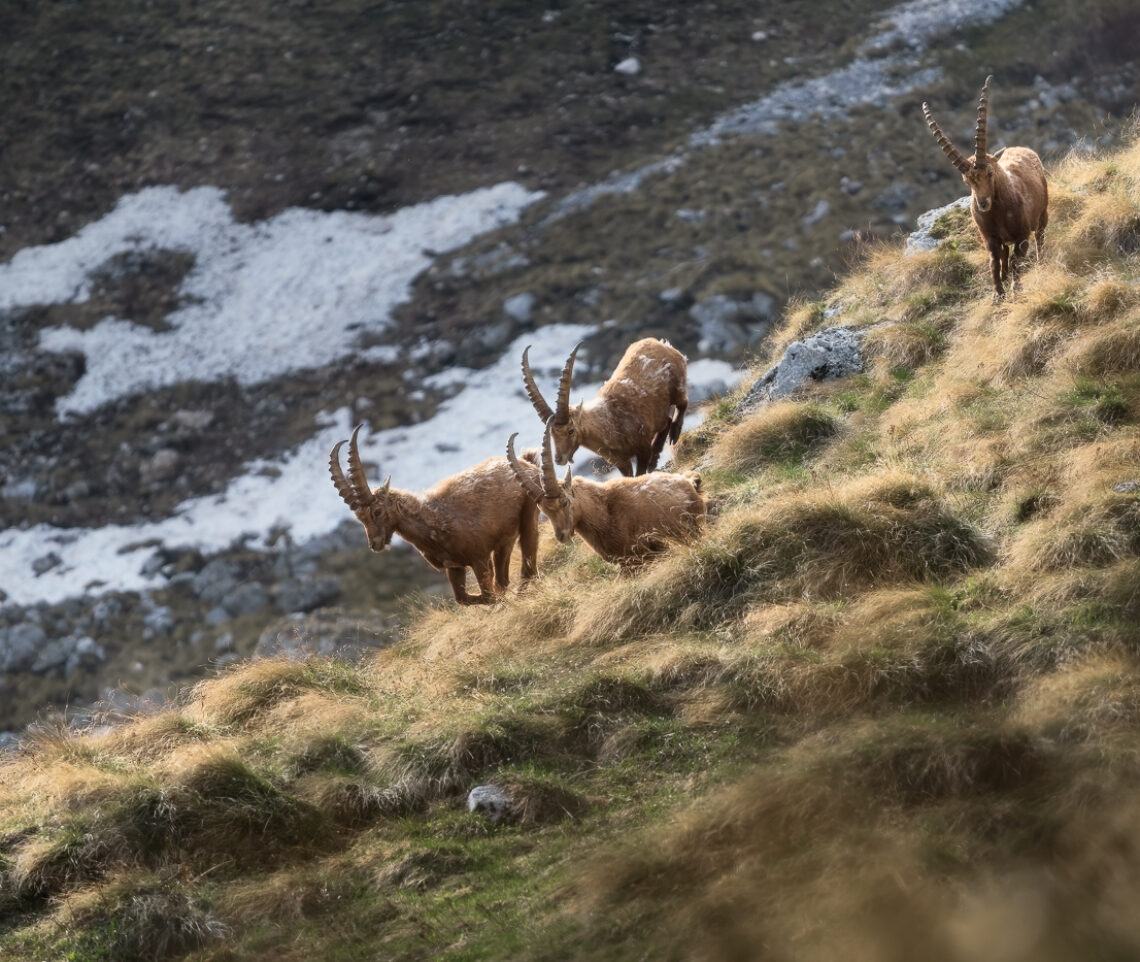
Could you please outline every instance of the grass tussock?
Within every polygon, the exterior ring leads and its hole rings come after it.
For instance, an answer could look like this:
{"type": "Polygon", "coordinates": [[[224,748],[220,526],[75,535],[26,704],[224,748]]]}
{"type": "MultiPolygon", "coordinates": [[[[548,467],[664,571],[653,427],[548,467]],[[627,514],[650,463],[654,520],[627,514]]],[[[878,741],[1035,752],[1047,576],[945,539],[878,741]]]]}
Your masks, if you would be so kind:
{"type": "Polygon", "coordinates": [[[839,431],[839,423],[835,417],[818,404],[803,404],[786,401],[766,405],[739,424],[724,431],[708,452],[708,458],[719,467],[734,473],[752,473],[773,462],[800,462],[839,431]]]}

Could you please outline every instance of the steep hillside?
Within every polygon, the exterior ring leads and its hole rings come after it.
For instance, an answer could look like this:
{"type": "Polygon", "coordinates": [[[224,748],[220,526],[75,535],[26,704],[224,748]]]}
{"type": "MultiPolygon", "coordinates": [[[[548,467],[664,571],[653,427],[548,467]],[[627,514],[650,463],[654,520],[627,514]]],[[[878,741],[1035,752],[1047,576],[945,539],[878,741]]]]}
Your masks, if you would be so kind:
{"type": "Polygon", "coordinates": [[[865,332],[866,372],[742,414],[740,388],[677,451],[682,465],[699,467],[719,511],[702,539],[633,576],[545,536],[538,583],[490,611],[428,604],[403,640],[367,663],[264,660],[233,666],[164,710],[83,734],[45,731],[0,767],[0,950],[10,958],[133,959],[744,959],[1125,959],[1140,953],[1137,731],[1140,715],[1140,142],[1110,155],[1069,159],[1053,173],[1050,244],[1003,305],[991,307],[984,253],[964,216],[944,217],[939,249],[906,257],[896,245],[879,247],[827,297],[790,309],[770,361],[792,340],[837,323],[865,332]],[[499,826],[463,808],[467,790],[488,781],[508,789],[514,818],[499,826]]]}
{"type": "Polygon", "coordinates": [[[468,0],[250,0],[29,2],[0,4],[0,475],[0,749],[46,710],[75,713],[100,700],[157,700],[222,663],[306,632],[319,647],[386,640],[374,612],[399,618],[399,595],[443,586],[410,551],[369,556],[324,472],[329,448],[362,420],[363,457],[398,486],[417,490],[502,449],[502,437],[532,417],[516,373],[526,343],[541,377],[554,377],[578,340],[577,392],[601,381],[634,337],[667,336],[688,355],[697,388],[722,391],[761,346],[791,296],[819,296],[868,244],[890,238],[959,190],[959,178],[924,130],[920,104],[930,99],[948,133],[969,138],[979,83],[992,71],[991,143],[1030,143],[1051,166],[1072,148],[1113,145],[1140,92],[1133,42],[1140,16],[1132,0],[790,0],[764,5],[633,0],[472,3],[468,0]]]}

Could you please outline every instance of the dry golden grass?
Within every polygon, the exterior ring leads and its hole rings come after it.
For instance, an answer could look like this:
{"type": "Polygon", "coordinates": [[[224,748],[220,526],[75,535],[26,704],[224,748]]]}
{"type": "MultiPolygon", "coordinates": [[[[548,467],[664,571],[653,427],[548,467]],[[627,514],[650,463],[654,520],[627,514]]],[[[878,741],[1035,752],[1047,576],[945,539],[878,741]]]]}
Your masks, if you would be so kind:
{"type": "Polygon", "coordinates": [[[739,424],[725,430],[708,452],[708,458],[718,466],[736,473],[751,473],[774,461],[801,461],[839,431],[836,418],[817,405],[782,401],[766,405],[739,424]]]}

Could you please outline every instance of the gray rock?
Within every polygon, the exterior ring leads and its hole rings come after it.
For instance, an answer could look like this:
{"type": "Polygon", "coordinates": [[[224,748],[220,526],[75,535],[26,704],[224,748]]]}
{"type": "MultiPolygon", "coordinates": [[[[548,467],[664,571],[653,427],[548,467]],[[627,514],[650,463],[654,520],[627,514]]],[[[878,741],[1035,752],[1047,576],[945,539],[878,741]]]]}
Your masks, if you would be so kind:
{"type": "Polygon", "coordinates": [[[25,671],[32,666],[41,648],[46,643],[46,634],[40,626],[29,622],[23,622],[4,629],[0,629],[0,672],[8,672],[25,671]]]}
{"type": "Polygon", "coordinates": [[[160,636],[168,636],[172,633],[175,626],[175,617],[171,608],[164,606],[160,606],[146,613],[143,618],[144,630],[150,633],[150,637],[160,636]]]}
{"type": "Polygon", "coordinates": [[[498,323],[492,323],[481,326],[475,334],[478,345],[488,351],[498,351],[505,347],[511,339],[514,332],[514,325],[510,322],[505,320],[498,323]]]}
{"type": "Polygon", "coordinates": [[[791,396],[808,381],[826,380],[854,375],[863,370],[861,348],[864,332],[843,326],[824,330],[803,341],[795,341],[787,348],[783,357],[756,382],[738,406],[739,413],[747,413],[770,401],[791,396]]]}
{"type": "Polygon", "coordinates": [[[208,611],[203,620],[209,627],[216,627],[230,620],[231,615],[224,607],[216,606],[208,611]]]}
{"type": "Polygon", "coordinates": [[[505,790],[494,784],[475,786],[470,791],[467,798],[467,810],[472,813],[484,815],[491,823],[496,824],[510,816],[513,810],[513,802],[505,790]]]}
{"type": "Polygon", "coordinates": [[[91,616],[93,623],[99,631],[105,631],[110,625],[112,618],[123,613],[124,607],[123,601],[117,597],[107,597],[100,600],[94,604],[91,610],[91,616]]]}
{"type": "Polygon", "coordinates": [[[690,315],[700,328],[699,351],[713,353],[734,350],[755,342],[767,334],[771,326],[769,315],[761,316],[758,308],[770,312],[774,304],[766,294],[758,293],[749,301],[738,301],[721,294],[713,295],[690,307],[690,315]]]}
{"type": "Polygon", "coordinates": [[[9,481],[0,490],[0,497],[7,499],[31,501],[36,501],[39,497],[39,486],[35,478],[25,478],[25,479],[9,481]]]}
{"type": "Polygon", "coordinates": [[[503,303],[503,311],[517,322],[524,323],[529,320],[537,298],[530,292],[523,292],[507,298],[503,303]]]}
{"type": "Polygon", "coordinates": [[[140,572],[144,577],[152,578],[159,574],[166,563],[165,555],[161,552],[154,552],[141,567],[140,572]]]}
{"type": "Polygon", "coordinates": [[[280,584],[276,592],[275,600],[277,607],[286,613],[305,612],[332,604],[340,597],[342,590],[340,580],[332,576],[313,579],[291,579],[280,584]]]}
{"type": "Polygon", "coordinates": [[[62,564],[62,558],[55,552],[50,552],[32,561],[32,570],[37,577],[62,564]]]}
{"type": "Polygon", "coordinates": [[[810,227],[824,218],[830,213],[830,205],[826,199],[820,199],[813,210],[802,218],[802,222],[805,227],[810,227]]]}
{"type": "Polygon", "coordinates": [[[92,668],[107,660],[105,649],[89,636],[85,636],[77,639],[73,638],[67,640],[73,644],[64,671],[69,675],[78,667],[92,668]]]}
{"type": "Polygon", "coordinates": [[[30,671],[37,674],[45,673],[55,668],[65,666],[74,651],[75,638],[64,638],[47,642],[37,651],[36,656],[30,667],[30,671]]]}
{"type": "Polygon", "coordinates": [[[193,582],[193,590],[203,601],[215,603],[219,602],[237,586],[240,573],[236,565],[223,558],[215,558],[204,566],[196,575],[193,582]]]}
{"type": "Polygon", "coordinates": [[[876,196],[871,204],[878,209],[896,213],[905,211],[918,194],[918,190],[913,185],[900,180],[895,180],[876,196]]]}
{"type": "Polygon", "coordinates": [[[182,463],[182,456],[172,448],[162,448],[151,457],[143,460],[139,466],[139,476],[142,483],[149,484],[171,480],[178,474],[182,463]]]}
{"type": "Polygon", "coordinates": [[[256,614],[265,608],[269,601],[268,593],[265,587],[258,582],[248,582],[237,587],[225,595],[222,601],[222,606],[228,611],[235,616],[256,614]]]}
{"type": "Polygon", "coordinates": [[[208,410],[181,409],[172,416],[171,421],[176,428],[189,432],[200,432],[209,426],[214,421],[214,413],[208,410]]]}
{"type": "Polygon", "coordinates": [[[19,739],[17,733],[12,731],[0,731],[0,755],[5,752],[16,751],[19,746],[19,739]]]}
{"type": "Polygon", "coordinates": [[[944,215],[954,210],[962,208],[969,210],[971,202],[971,196],[966,196],[942,207],[927,211],[920,215],[917,220],[916,230],[908,235],[904,253],[908,256],[917,252],[933,250],[945,243],[946,239],[933,237],[931,233],[935,223],[944,215]]]}
{"type": "Polygon", "coordinates": [[[1117,493],[1133,493],[1140,492],[1140,481],[1127,481],[1118,484],[1113,487],[1113,491],[1117,493]]]}
{"type": "Polygon", "coordinates": [[[227,632],[217,637],[214,643],[215,652],[223,654],[234,650],[234,640],[232,634],[227,632]]]}

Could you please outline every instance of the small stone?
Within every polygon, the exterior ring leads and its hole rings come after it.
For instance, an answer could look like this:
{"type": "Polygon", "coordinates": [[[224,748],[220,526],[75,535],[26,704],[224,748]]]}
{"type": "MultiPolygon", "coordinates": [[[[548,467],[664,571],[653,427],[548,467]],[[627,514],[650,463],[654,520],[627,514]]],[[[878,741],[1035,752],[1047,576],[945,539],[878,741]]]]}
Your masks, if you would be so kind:
{"type": "Polygon", "coordinates": [[[224,608],[219,606],[213,608],[205,615],[204,620],[207,625],[211,627],[216,627],[224,623],[230,619],[230,613],[224,608]]]}
{"type": "Polygon", "coordinates": [[[525,323],[530,319],[536,300],[535,295],[529,292],[523,292],[507,298],[503,303],[504,312],[519,323],[525,323]]]}
{"type": "Polygon", "coordinates": [[[1127,481],[1118,484],[1113,487],[1113,491],[1117,493],[1135,493],[1140,491],[1140,481],[1127,481]]]}
{"type": "Polygon", "coordinates": [[[142,461],[139,467],[139,476],[141,481],[146,484],[171,480],[178,474],[182,463],[182,457],[178,452],[170,448],[162,448],[151,457],[142,461]]]}
{"type": "Polygon", "coordinates": [[[268,603],[268,593],[264,586],[258,582],[248,582],[237,587],[225,595],[222,601],[223,607],[235,616],[258,614],[268,603]]]}
{"type": "Polygon", "coordinates": [[[510,815],[513,807],[511,799],[503,789],[493,784],[475,786],[470,790],[467,800],[467,811],[484,815],[495,825],[510,815]]]}
{"type": "Polygon", "coordinates": [[[24,621],[9,628],[0,628],[0,672],[11,671],[26,671],[32,664],[42,645],[47,642],[48,636],[40,626],[28,621],[24,621]]]}
{"type": "Polygon", "coordinates": [[[41,576],[48,571],[62,564],[62,559],[56,552],[49,552],[49,553],[36,559],[32,563],[32,570],[37,577],[41,576]]]}
{"type": "Polygon", "coordinates": [[[641,65],[638,58],[632,56],[624,59],[614,66],[614,71],[621,74],[629,76],[637,75],[641,69],[641,65]]]}
{"type": "Polygon", "coordinates": [[[340,580],[332,576],[307,580],[291,579],[280,584],[277,590],[275,600],[277,607],[286,613],[307,612],[317,608],[326,606],[334,602],[340,597],[342,590],[340,580]]]}
{"type": "Polygon", "coordinates": [[[812,226],[827,216],[830,212],[830,203],[825,199],[820,199],[817,203],[812,212],[802,218],[802,222],[805,227],[812,226]]]}

